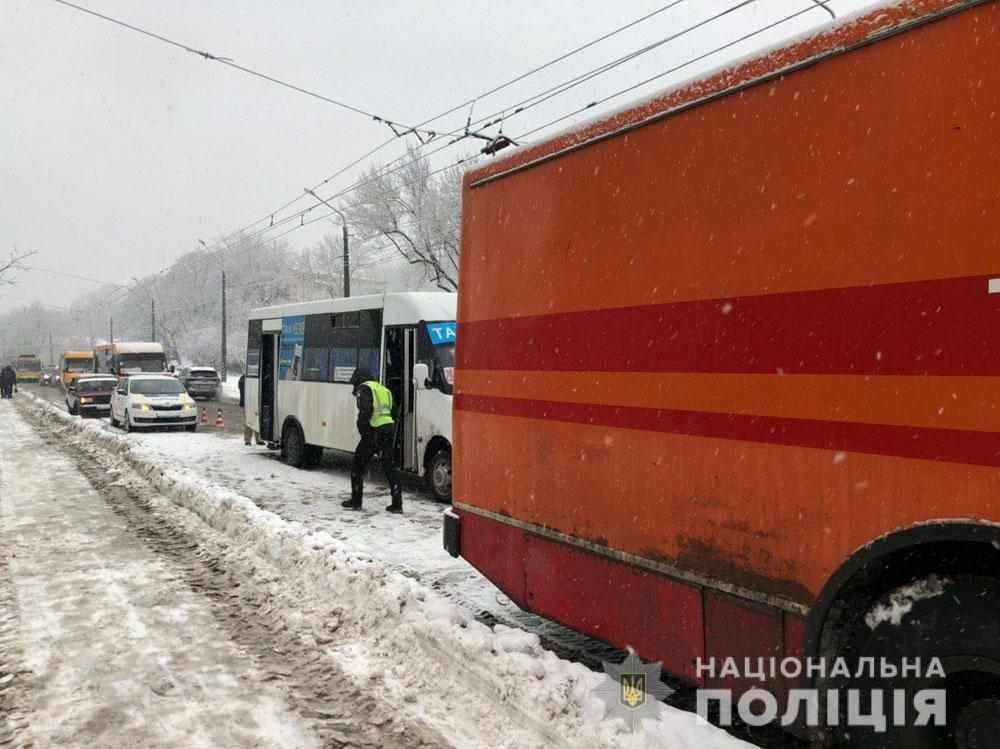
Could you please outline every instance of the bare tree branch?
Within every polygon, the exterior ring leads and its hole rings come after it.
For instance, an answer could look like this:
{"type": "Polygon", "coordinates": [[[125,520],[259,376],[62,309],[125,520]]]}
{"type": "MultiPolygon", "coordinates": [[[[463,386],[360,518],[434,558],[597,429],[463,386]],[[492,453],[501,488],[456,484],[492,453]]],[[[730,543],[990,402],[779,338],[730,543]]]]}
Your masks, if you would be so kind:
{"type": "Polygon", "coordinates": [[[24,260],[37,254],[37,251],[19,252],[16,248],[10,252],[8,260],[0,266],[0,284],[7,285],[13,285],[17,282],[11,276],[19,272],[27,269],[23,262],[24,260]]]}
{"type": "Polygon", "coordinates": [[[407,167],[389,174],[377,168],[370,171],[358,192],[356,203],[347,210],[352,224],[364,238],[388,240],[402,258],[411,265],[422,267],[426,279],[438,288],[456,291],[460,256],[460,208],[462,171],[457,168],[445,170],[442,174],[433,174],[428,161],[411,147],[407,167]]]}

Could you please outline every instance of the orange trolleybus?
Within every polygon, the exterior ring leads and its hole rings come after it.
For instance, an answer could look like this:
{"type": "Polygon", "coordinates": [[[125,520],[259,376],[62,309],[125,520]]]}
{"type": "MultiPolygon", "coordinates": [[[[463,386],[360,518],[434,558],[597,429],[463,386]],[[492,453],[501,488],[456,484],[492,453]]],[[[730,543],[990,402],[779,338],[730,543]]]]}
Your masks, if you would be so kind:
{"type": "MultiPolygon", "coordinates": [[[[480,570],[518,605],[615,644],[705,687],[745,691],[757,675],[709,668],[709,664],[815,659],[801,675],[767,672],[765,681],[772,690],[853,687],[859,679],[909,691],[939,684],[947,690],[947,727],[906,725],[868,736],[869,746],[979,746],[968,736],[1000,736],[1000,2],[905,0],[708,77],[469,173],[465,176],[455,402],[454,506],[445,516],[445,546],[480,570]],[[846,658],[853,684],[819,667],[819,658],[846,658]],[[933,670],[899,669],[900,658],[939,659],[946,677],[933,670]]],[[[814,731],[824,739],[841,735],[827,726],[814,731]]]]}

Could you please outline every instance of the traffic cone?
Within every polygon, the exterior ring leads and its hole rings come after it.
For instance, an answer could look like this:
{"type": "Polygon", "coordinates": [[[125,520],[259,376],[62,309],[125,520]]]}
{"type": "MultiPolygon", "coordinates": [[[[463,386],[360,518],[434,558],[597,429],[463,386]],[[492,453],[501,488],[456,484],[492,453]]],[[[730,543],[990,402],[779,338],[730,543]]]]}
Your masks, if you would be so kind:
{"type": "Polygon", "coordinates": [[[217,414],[215,426],[218,428],[224,428],[223,410],[220,408],[217,409],[217,414]]]}
{"type": "Polygon", "coordinates": [[[208,424],[207,410],[204,406],[201,410],[200,425],[205,426],[208,424]]]}

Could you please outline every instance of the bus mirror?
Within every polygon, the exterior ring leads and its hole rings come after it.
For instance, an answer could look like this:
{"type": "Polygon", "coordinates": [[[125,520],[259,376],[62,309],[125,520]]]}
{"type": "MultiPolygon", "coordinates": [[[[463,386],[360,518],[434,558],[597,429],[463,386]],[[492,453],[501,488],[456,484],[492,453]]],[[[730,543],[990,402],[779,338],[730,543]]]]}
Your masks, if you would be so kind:
{"type": "Polygon", "coordinates": [[[416,363],[413,368],[413,377],[415,386],[417,390],[422,390],[428,388],[429,372],[429,366],[425,363],[416,363]]]}

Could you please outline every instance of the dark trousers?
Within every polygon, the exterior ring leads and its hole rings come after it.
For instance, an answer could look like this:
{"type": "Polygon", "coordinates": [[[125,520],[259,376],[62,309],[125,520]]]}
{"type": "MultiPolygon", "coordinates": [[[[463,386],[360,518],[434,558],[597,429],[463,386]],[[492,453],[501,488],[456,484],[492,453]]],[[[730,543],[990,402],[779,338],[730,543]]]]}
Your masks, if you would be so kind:
{"type": "Polygon", "coordinates": [[[2,387],[2,394],[3,398],[7,398],[8,399],[12,397],[12,392],[14,387],[13,384],[3,384],[2,387]]]}
{"type": "Polygon", "coordinates": [[[362,499],[364,475],[372,458],[380,454],[382,467],[394,502],[401,498],[401,486],[393,447],[394,425],[390,424],[374,429],[366,430],[362,435],[354,453],[351,476],[352,486],[352,500],[359,503],[362,499]]]}

